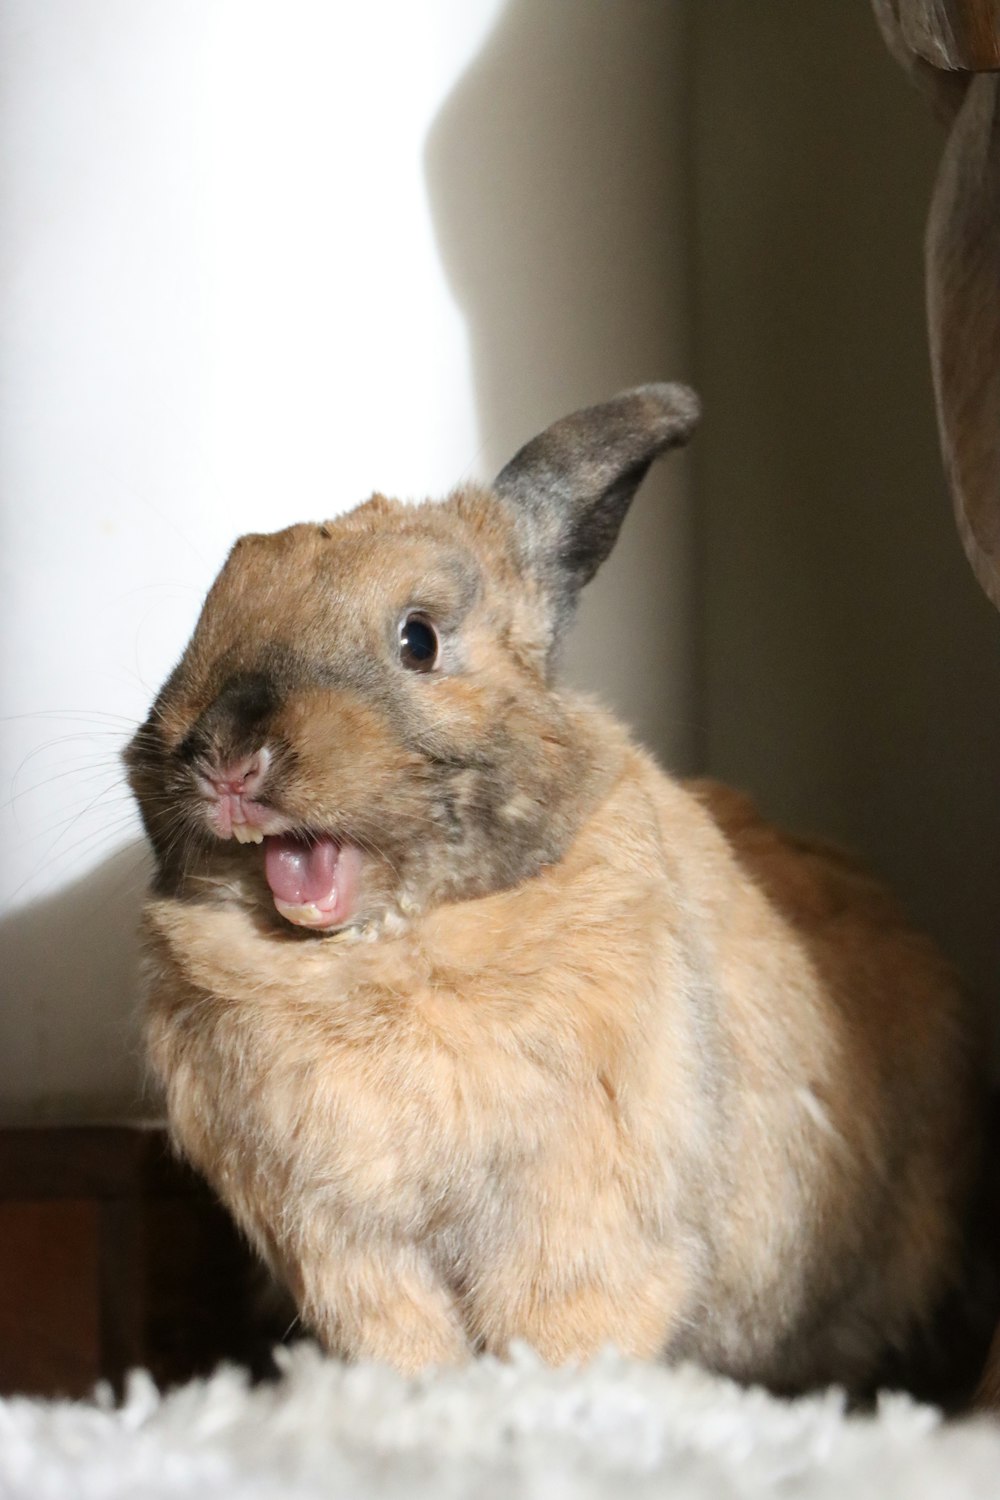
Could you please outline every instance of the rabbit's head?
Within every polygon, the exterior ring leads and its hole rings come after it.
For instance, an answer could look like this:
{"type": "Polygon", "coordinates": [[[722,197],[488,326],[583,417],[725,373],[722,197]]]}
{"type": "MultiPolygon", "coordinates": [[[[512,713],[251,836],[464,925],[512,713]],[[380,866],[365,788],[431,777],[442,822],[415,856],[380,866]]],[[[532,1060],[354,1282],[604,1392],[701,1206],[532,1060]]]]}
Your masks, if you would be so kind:
{"type": "Polygon", "coordinates": [[[632,497],[655,456],[687,439],[697,419],[697,399],[683,386],[650,384],[558,422],[520,451],[489,488],[464,487],[442,502],[409,506],[377,496],[337,520],[240,538],[210,591],[191,641],[125,754],[130,780],[157,858],[157,889],[166,893],[247,900],[299,926],[323,932],[353,929],[516,884],[559,858],[572,837],[589,768],[564,701],[551,685],[553,658],[580,590],[611,550],[632,497]]]}

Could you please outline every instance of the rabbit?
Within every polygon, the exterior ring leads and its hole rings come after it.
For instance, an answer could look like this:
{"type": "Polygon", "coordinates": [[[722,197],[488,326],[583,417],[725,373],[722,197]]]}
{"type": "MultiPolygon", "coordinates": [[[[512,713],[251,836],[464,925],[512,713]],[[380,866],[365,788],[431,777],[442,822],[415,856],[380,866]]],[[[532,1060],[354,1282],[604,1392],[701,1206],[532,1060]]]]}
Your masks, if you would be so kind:
{"type": "Polygon", "coordinates": [[[205,1175],[297,1304],[304,1324],[332,1353],[413,1373],[527,1343],[548,1363],[587,1359],[608,1344],[637,1359],[693,1360],[712,1370],[787,1392],[837,1382],[858,1390],[924,1326],[956,1271],[963,1200],[975,1163],[975,1043],[966,1003],[943,956],[907,926],[891,896],[846,854],[773,830],[744,795],[711,783],[672,780],[610,714],[557,682],[559,655],[580,592],[609,553],[650,463],[692,434],[700,408],[681,384],[646,384],[559,421],[521,449],[490,487],[464,485],[442,501],[408,505],[377,495],[337,519],[239,539],[208,595],[190,643],[124,755],[156,863],[143,918],[148,1053],[177,1147],[205,1175]]]}

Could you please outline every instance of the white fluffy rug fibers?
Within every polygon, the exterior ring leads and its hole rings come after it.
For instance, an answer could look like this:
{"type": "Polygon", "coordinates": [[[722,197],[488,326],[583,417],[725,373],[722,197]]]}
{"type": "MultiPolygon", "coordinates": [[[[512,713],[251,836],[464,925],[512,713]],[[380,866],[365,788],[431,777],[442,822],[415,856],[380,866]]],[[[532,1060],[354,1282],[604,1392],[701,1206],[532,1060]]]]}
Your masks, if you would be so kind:
{"type": "Polygon", "coordinates": [[[505,1364],[485,1360],[463,1370],[408,1382],[374,1366],[346,1367],[303,1345],[282,1354],[283,1376],[273,1384],[251,1388],[233,1368],[161,1396],[143,1374],[134,1375],[121,1408],[106,1399],[75,1403],[12,1398],[0,1403],[0,1496],[7,1500],[169,1500],[182,1495],[204,1500],[404,1500],[589,1500],[670,1496],[674,1500],[755,1500],[769,1495],[787,1500],[914,1500],[1000,1497],[1000,1425],[984,1419],[953,1424],[902,1396],[885,1396],[874,1416],[848,1415],[837,1392],[787,1403],[687,1368],[641,1366],[609,1354],[583,1369],[547,1370],[526,1350],[505,1364]]]}

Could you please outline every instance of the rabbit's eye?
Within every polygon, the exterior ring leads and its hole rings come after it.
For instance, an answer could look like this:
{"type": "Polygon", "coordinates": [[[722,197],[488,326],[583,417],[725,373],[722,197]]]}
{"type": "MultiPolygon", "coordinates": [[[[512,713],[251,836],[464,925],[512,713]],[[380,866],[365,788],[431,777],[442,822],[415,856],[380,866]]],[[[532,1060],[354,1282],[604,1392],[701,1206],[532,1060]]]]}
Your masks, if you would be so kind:
{"type": "Polygon", "coordinates": [[[435,628],[425,615],[418,613],[410,613],[401,624],[399,633],[400,659],[403,665],[412,671],[427,672],[432,671],[437,663],[439,651],[439,640],[435,628]]]}

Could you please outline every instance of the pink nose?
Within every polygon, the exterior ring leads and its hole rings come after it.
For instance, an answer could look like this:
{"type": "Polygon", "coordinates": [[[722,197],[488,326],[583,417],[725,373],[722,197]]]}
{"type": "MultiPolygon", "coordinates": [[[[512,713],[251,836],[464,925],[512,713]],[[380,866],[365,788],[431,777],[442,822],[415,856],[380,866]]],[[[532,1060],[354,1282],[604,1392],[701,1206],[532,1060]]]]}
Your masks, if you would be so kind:
{"type": "Polygon", "coordinates": [[[220,796],[234,795],[252,799],[264,781],[271,756],[265,746],[250,755],[217,769],[208,778],[212,786],[220,796]]]}

